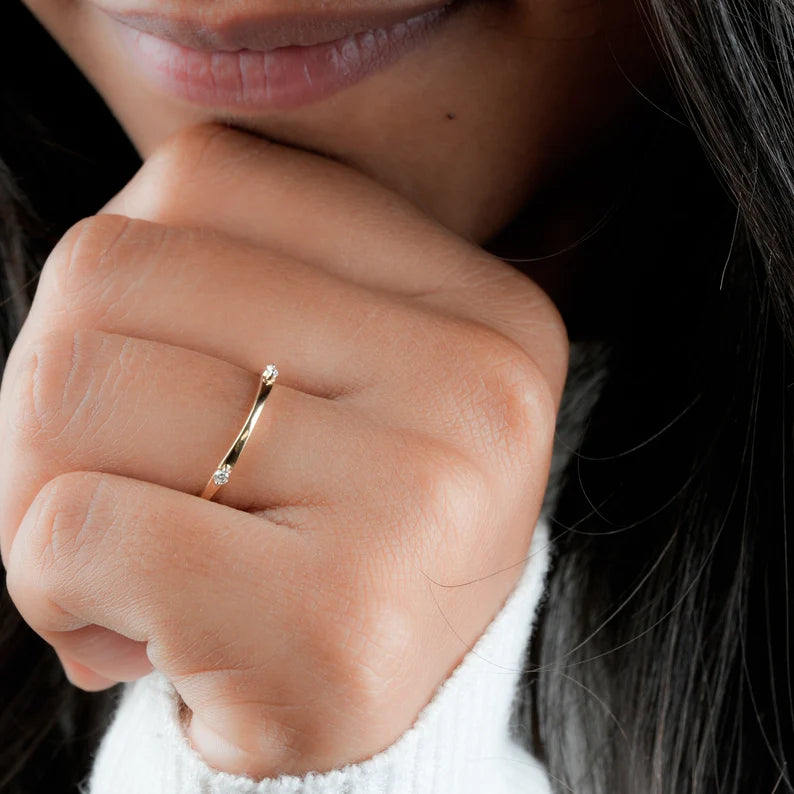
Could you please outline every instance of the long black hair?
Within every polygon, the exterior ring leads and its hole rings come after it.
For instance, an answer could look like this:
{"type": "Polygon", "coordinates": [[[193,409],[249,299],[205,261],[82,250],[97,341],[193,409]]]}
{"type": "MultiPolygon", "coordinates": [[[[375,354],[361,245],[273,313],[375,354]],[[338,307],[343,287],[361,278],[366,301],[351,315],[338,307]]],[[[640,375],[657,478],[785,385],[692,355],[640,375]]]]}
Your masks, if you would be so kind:
{"type": "MultiPolygon", "coordinates": [[[[794,380],[794,48],[793,0],[647,0],[646,14],[670,87],[669,99],[639,100],[628,131],[634,142],[626,170],[614,175],[615,204],[598,233],[581,245],[566,323],[583,350],[598,349],[574,376],[598,385],[582,436],[559,440],[574,447],[553,515],[555,555],[545,602],[524,677],[517,728],[544,758],[555,791],[583,794],[766,794],[794,792],[794,714],[791,576],[787,497],[791,492],[794,380]]],[[[25,314],[44,255],[69,224],[91,213],[129,178],[138,161],[104,106],[14,0],[3,5],[4,30],[54,59],[48,72],[68,86],[44,98],[22,82],[11,56],[0,70],[2,110],[0,117],[0,346],[6,355],[25,314]],[[69,97],[69,108],[58,106],[58,95],[69,97]]],[[[0,789],[7,792],[71,791],[85,773],[115,695],[84,695],[66,684],[54,654],[25,627],[4,593],[0,621],[0,789]]]]}
{"type": "Polygon", "coordinates": [[[534,734],[559,791],[752,794],[794,793],[794,669],[792,665],[794,534],[789,532],[794,402],[794,5],[788,0],[650,0],[647,13],[667,75],[678,96],[677,106],[659,108],[658,135],[638,165],[637,179],[652,183],[660,210],[650,225],[640,217],[648,205],[635,202],[600,242],[615,263],[608,283],[621,302],[608,342],[599,395],[570,464],[556,510],[556,560],[545,610],[527,669],[522,724],[534,734]]]}
{"type": "MultiPolygon", "coordinates": [[[[18,0],[7,0],[0,11],[0,27],[5,33],[0,53],[0,366],[4,366],[8,352],[27,313],[44,259],[64,231],[80,216],[91,215],[130,178],[139,163],[133,149],[105,107],[65,55],[54,44],[18,0]],[[36,53],[36,72],[20,66],[29,60],[30,53],[36,53]]],[[[0,598],[0,790],[5,794],[40,794],[44,792],[76,792],[87,771],[114,702],[115,691],[92,696],[69,685],[51,648],[27,627],[11,602],[3,582],[0,598]]]]}

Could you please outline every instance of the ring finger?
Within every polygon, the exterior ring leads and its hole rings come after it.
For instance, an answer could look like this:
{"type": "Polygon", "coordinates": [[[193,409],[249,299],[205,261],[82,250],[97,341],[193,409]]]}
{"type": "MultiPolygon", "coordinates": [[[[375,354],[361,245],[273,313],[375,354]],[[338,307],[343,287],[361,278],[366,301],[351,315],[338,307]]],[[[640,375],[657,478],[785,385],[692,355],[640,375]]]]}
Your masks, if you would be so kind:
{"type": "MultiPolygon", "coordinates": [[[[35,344],[17,370],[0,406],[5,441],[0,454],[9,457],[1,464],[17,475],[0,483],[0,505],[4,505],[3,528],[4,553],[9,548],[11,529],[17,527],[38,490],[59,474],[69,471],[104,471],[161,485],[187,493],[200,494],[244,423],[257,390],[258,378],[254,373],[202,353],[157,342],[98,331],[78,331],[73,334],[49,334],[35,344]]],[[[227,484],[215,499],[244,511],[296,505],[304,511],[333,508],[333,504],[345,503],[347,519],[361,501],[354,492],[365,476],[351,480],[351,460],[361,460],[361,449],[372,451],[388,444],[394,457],[399,449],[390,437],[399,431],[377,424],[350,403],[311,396],[276,381],[265,403],[263,412],[227,484]]],[[[385,455],[366,469],[366,478],[389,477],[385,455]]]]}

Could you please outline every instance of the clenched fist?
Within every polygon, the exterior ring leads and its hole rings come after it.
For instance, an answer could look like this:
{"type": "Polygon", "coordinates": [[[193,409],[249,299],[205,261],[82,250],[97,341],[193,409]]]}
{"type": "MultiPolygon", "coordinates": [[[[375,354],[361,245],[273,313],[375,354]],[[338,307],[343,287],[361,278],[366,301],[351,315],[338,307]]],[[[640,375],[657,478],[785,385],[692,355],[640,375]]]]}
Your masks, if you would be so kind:
{"type": "Polygon", "coordinates": [[[142,676],[154,667],[168,677],[185,702],[187,737],[213,767],[257,777],[325,769],[370,757],[404,732],[495,614],[516,581],[538,515],[548,473],[555,416],[567,365],[566,333],[552,303],[532,281],[441,226],[399,196],[344,165],[212,125],[184,131],[161,146],[102,214],[82,221],[66,234],[45,265],[31,312],[9,358],[0,393],[0,537],[10,593],[27,623],[54,647],[73,683],[89,690],[142,676]],[[246,419],[264,365],[273,361],[281,372],[230,480],[212,503],[198,496],[246,419]]]}

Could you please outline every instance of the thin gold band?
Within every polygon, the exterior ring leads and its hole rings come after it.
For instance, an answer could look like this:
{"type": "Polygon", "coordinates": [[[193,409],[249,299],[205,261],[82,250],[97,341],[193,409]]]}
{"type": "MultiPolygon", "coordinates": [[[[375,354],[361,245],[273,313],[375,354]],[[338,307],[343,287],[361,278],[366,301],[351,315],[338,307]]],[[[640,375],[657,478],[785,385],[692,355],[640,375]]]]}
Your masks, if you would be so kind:
{"type": "Polygon", "coordinates": [[[259,385],[259,389],[250,412],[239,434],[227,453],[209,480],[201,495],[205,499],[211,500],[220,488],[228,482],[231,473],[250,436],[250,435],[260,416],[265,402],[278,375],[278,371],[274,364],[268,364],[262,374],[259,385]]]}

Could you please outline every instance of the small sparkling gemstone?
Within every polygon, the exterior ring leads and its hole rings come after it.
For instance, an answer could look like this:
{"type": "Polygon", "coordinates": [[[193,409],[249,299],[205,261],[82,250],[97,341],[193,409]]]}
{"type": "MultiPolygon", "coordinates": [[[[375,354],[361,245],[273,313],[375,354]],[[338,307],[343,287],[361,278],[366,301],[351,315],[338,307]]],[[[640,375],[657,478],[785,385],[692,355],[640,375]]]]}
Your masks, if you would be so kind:
{"type": "Polygon", "coordinates": [[[230,472],[228,468],[220,467],[213,475],[213,480],[216,485],[220,486],[226,484],[229,480],[230,472]]]}
{"type": "Polygon", "coordinates": [[[271,382],[275,380],[279,374],[276,366],[272,364],[268,364],[263,372],[263,376],[265,380],[271,382]]]}

